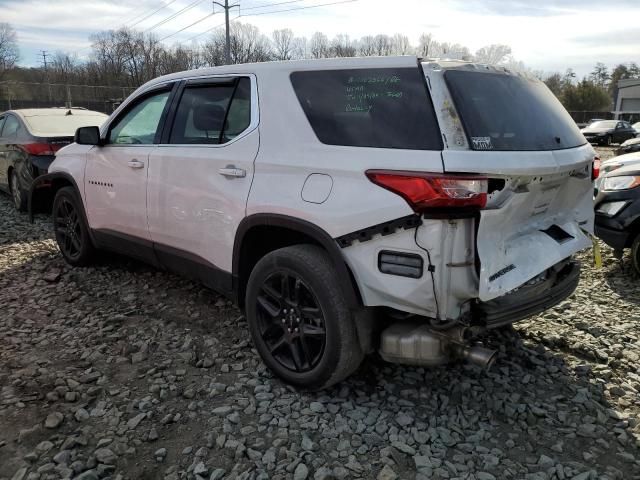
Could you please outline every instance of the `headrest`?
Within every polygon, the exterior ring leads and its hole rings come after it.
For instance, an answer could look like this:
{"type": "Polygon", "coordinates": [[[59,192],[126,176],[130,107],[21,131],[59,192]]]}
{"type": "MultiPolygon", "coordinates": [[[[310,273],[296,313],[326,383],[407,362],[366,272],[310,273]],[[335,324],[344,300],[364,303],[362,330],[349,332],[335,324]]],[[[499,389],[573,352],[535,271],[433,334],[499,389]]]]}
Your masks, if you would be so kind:
{"type": "Polygon", "coordinates": [[[194,126],[197,130],[206,131],[215,131],[217,132],[222,131],[225,113],[225,109],[219,105],[213,104],[202,104],[196,106],[193,113],[193,120],[194,126]]]}

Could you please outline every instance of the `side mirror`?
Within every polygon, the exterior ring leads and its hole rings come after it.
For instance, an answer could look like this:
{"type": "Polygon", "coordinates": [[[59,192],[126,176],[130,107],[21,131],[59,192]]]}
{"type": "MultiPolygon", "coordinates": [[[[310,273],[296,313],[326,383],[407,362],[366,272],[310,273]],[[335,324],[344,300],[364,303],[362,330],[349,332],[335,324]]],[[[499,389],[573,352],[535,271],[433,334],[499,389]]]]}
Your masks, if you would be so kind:
{"type": "Polygon", "coordinates": [[[96,126],[89,126],[85,127],[81,127],[77,129],[75,135],[74,139],[75,143],[82,145],[102,145],[99,128],[96,126]]]}

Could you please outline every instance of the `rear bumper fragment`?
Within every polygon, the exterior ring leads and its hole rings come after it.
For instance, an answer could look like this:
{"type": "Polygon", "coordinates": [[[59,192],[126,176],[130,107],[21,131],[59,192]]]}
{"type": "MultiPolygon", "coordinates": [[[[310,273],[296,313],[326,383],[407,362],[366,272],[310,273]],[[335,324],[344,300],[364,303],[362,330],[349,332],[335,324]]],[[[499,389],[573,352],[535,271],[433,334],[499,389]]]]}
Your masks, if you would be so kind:
{"type": "Polygon", "coordinates": [[[495,328],[513,323],[545,311],[564,300],[574,292],[579,282],[580,274],[580,264],[572,260],[558,272],[551,275],[543,284],[530,287],[525,286],[513,293],[505,295],[490,301],[476,303],[472,308],[473,317],[482,322],[489,328],[495,328]]]}

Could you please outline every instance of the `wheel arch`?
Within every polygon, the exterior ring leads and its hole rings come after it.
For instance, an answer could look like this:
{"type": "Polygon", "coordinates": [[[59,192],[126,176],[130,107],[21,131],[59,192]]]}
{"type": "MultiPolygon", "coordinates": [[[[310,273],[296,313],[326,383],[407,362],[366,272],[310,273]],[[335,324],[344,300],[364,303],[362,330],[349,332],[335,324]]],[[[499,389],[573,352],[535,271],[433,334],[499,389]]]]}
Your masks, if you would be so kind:
{"type": "Polygon", "coordinates": [[[53,199],[58,190],[64,187],[71,187],[75,190],[82,205],[82,212],[86,223],[86,216],[82,202],[82,196],[79,188],[75,180],[70,174],[63,172],[56,172],[44,175],[35,179],[30,188],[28,196],[28,209],[30,222],[33,222],[33,217],[35,213],[51,213],[53,199]]]}
{"type": "Polygon", "coordinates": [[[243,309],[247,283],[250,274],[257,261],[268,253],[277,249],[308,242],[317,245],[327,252],[338,275],[338,282],[345,293],[347,302],[350,308],[356,309],[362,306],[362,300],[354,277],[344,258],[336,241],[324,230],[311,222],[280,214],[255,214],[244,218],[236,232],[233,251],[233,276],[235,301],[243,309]]]}
{"type": "Polygon", "coordinates": [[[633,242],[638,235],[640,235],[640,213],[637,213],[632,221],[628,225],[627,229],[630,233],[627,238],[627,242],[626,243],[625,248],[631,248],[633,242]]]}

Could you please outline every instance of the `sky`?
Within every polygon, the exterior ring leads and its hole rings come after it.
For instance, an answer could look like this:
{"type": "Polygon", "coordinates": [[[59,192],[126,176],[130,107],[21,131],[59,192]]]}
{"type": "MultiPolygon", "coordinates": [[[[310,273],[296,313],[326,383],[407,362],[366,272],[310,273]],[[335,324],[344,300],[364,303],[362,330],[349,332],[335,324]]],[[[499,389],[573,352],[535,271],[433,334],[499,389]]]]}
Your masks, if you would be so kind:
{"type": "MultiPolygon", "coordinates": [[[[239,20],[256,25],[266,35],[279,28],[291,28],[297,36],[310,36],[317,30],[330,36],[346,33],[353,39],[366,35],[404,33],[416,45],[421,33],[430,33],[440,42],[461,43],[473,52],[486,45],[500,43],[510,45],[515,58],[534,70],[548,72],[563,71],[572,67],[579,77],[588,74],[596,62],[602,62],[611,67],[619,63],[640,62],[640,0],[359,0],[305,9],[298,8],[334,3],[341,0],[228,0],[241,6],[232,10],[232,18],[242,14],[239,20]]],[[[43,49],[51,54],[61,50],[85,59],[90,51],[89,37],[92,33],[126,26],[155,33],[159,39],[170,35],[163,43],[193,42],[192,37],[223,23],[224,15],[219,7],[214,8],[216,13],[179,33],[175,33],[212,13],[212,0],[89,0],[0,0],[0,22],[8,22],[16,29],[21,55],[20,65],[37,66],[42,59],[38,52],[43,49]],[[192,4],[196,6],[162,25],[156,25],[181,9],[192,4]]],[[[205,40],[208,36],[204,33],[195,40],[205,40]]]]}

